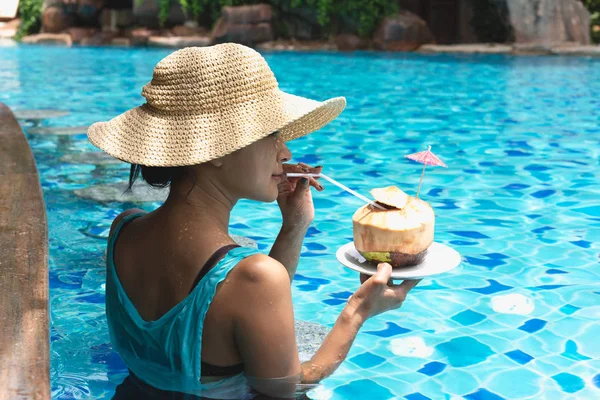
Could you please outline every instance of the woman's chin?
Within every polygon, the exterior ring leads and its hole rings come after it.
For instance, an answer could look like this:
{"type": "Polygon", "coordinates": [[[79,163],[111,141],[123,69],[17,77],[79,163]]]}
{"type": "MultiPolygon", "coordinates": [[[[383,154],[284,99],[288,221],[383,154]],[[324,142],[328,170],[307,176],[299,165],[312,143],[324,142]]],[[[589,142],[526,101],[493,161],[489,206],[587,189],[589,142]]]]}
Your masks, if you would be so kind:
{"type": "Polygon", "coordinates": [[[252,200],[269,203],[276,201],[279,195],[279,192],[276,186],[274,188],[270,188],[261,193],[257,193],[257,195],[253,196],[252,200]]]}
{"type": "Polygon", "coordinates": [[[274,193],[271,193],[270,200],[267,201],[270,202],[276,201],[279,195],[279,191],[276,189],[274,193]]]}

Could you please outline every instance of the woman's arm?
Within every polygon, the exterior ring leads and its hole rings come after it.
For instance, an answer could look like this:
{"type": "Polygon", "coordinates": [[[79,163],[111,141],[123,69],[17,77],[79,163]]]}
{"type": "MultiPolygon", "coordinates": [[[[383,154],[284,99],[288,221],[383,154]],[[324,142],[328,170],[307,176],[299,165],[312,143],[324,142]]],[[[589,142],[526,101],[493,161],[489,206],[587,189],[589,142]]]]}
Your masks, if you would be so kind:
{"type": "Polygon", "coordinates": [[[245,372],[251,384],[257,391],[274,397],[293,398],[296,383],[315,383],[333,373],[345,358],[363,322],[363,318],[347,305],[331,331],[317,352],[309,362],[300,364],[294,328],[294,318],[291,291],[287,269],[277,261],[264,255],[256,255],[245,259],[232,271],[232,282],[235,286],[235,293],[239,295],[239,303],[234,320],[234,330],[235,340],[245,365],[245,372]]]}
{"type": "Polygon", "coordinates": [[[290,283],[292,282],[297,268],[300,256],[302,245],[308,229],[307,227],[290,227],[283,225],[275,241],[269,254],[269,256],[278,261],[285,267],[288,273],[290,283]]]}

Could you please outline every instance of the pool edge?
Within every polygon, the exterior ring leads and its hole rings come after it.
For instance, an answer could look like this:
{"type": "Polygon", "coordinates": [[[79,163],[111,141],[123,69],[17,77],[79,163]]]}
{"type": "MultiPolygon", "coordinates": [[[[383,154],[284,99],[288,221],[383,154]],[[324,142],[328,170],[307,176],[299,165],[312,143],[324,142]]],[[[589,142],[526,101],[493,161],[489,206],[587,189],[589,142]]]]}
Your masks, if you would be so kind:
{"type": "Polygon", "coordinates": [[[46,210],[38,173],[34,158],[25,135],[10,109],[0,101],[0,242],[0,330],[0,398],[39,399],[50,399],[49,351],[50,347],[48,301],[48,234],[46,210]]]}

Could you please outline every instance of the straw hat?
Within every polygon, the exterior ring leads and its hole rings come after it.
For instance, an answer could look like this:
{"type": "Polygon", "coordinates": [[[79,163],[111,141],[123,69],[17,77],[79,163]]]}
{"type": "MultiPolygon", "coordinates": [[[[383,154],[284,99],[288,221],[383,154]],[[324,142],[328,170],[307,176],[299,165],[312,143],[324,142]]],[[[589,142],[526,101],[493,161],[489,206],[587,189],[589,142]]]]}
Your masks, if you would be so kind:
{"type": "Polygon", "coordinates": [[[126,162],[150,166],[180,166],[198,164],[229,154],[273,133],[278,130],[283,140],[288,141],[305,135],[322,127],[337,117],[347,105],[344,97],[338,97],[321,102],[289,94],[280,90],[274,75],[263,57],[253,49],[239,44],[226,43],[208,47],[190,47],[179,50],[166,57],[155,66],[152,81],[143,87],[142,94],[146,99],[146,103],[130,110],[106,122],[98,122],[89,127],[87,134],[90,141],[96,146],[111,155],[126,162]]]}

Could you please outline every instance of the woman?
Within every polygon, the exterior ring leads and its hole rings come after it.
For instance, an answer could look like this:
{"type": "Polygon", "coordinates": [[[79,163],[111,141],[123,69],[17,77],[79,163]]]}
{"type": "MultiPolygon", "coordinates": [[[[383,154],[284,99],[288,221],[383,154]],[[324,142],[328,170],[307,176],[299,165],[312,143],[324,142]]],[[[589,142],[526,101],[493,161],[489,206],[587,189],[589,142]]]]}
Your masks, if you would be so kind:
{"type": "Polygon", "coordinates": [[[264,59],[256,51],[234,43],[202,48],[188,48],[172,53],[156,65],[152,81],[142,89],[147,103],[106,122],[93,124],[87,132],[91,142],[108,153],[131,164],[130,186],[140,172],[145,181],[154,186],[171,186],[167,201],[149,214],[138,209],[126,210],[114,220],[108,245],[106,306],[111,342],[132,373],[116,393],[136,390],[173,396],[177,393],[212,398],[246,398],[249,386],[256,392],[275,397],[292,398],[296,383],[316,383],[330,375],[345,358],[360,327],[369,317],[399,307],[416,281],[407,281],[399,285],[388,285],[392,266],[380,263],[377,274],[369,279],[363,276],[360,288],[351,296],[328,336],[310,361],[301,364],[298,358],[290,284],[297,266],[303,240],[314,215],[310,187],[323,190],[316,180],[286,178],[290,171],[320,172],[321,168],[286,164],[292,156],[285,142],[317,130],[335,118],[345,107],[345,98],[334,98],[323,103],[283,93],[264,59]],[[266,202],[277,201],[282,213],[282,227],[269,255],[236,245],[228,233],[231,210],[240,198],[266,202]]]}

